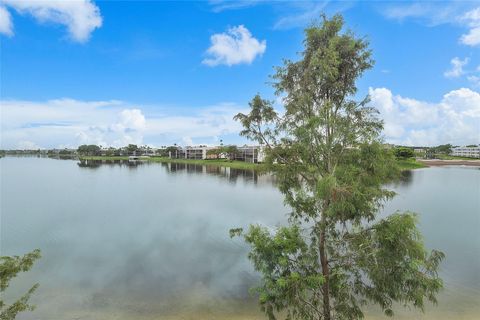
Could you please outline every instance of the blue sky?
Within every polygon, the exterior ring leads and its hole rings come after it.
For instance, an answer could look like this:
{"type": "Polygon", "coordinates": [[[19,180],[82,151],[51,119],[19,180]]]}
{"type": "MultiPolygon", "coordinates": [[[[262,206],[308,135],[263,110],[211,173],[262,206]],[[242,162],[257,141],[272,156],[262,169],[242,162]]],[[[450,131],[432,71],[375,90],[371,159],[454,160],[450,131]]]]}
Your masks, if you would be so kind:
{"type": "Polygon", "coordinates": [[[119,146],[128,143],[147,144],[155,146],[171,144],[216,144],[221,138],[227,143],[245,143],[238,135],[239,127],[231,118],[235,113],[246,110],[250,99],[258,92],[270,99],[276,99],[267,83],[274,67],[281,64],[283,58],[295,59],[302,49],[303,29],[323,12],[329,15],[339,12],[344,15],[347,26],[357,34],[370,40],[376,64],[359,82],[359,95],[371,94],[373,104],[380,110],[385,121],[385,139],[389,142],[413,145],[433,145],[441,143],[467,144],[480,142],[480,5],[475,2],[350,2],[222,1],[196,2],[150,1],[141,2],[125,1],[26,1],[4,0],[0,6],[1,76],[2,131],[1,148],[74,147],[85,142],[119,146]]]}

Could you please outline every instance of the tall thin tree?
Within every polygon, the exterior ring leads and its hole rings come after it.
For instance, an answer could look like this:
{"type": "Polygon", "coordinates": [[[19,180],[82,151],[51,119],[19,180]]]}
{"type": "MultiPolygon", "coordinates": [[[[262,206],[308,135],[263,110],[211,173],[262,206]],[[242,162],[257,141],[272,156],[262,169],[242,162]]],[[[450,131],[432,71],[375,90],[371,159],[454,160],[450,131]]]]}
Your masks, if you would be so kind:
{"type": "Polygon", "coordinates": [[[251,248],[249,256],[255,267],[262,275],[262,284],[257,288],[261,306],[271,320],[285,313],[287,319],[359,319],[363,317],[362,306],[368,303],[378,304],[387,315],[392,315],[394,302],[423,309],[426,300],[436,302],[436,295],[443,285],[436,271],[444,255],[438,251],[427,252],[416,224],[416,214],[396,212],[381,220],[377,215],[385,202],[395,194],[384,186],[397,176],[398,172],[392,152],[383,147],[380,137],[383,126],[376,110],[368,105],[368,97],[359,101],[354,99],[357,93],[356,80],[374,65],[366,39],[356,37],[352,31],[343,31],[344,19],[338,15],[330,19],[325,17],[305,30],[304,50],[299,61],[286,60],[273,76],[276,92],[283,100],[285,110],[282,115],[276,112],[271,102],[255,96],[250,104],[250,114],[238,114],[235,118],[245,127],[241,134],[264,145],[270,169],[277,175],[279,188],[291,210],[289,224],[274,231],[252,224],[247,231],[232,228],[231,235],[242,235],[251,248]]]}

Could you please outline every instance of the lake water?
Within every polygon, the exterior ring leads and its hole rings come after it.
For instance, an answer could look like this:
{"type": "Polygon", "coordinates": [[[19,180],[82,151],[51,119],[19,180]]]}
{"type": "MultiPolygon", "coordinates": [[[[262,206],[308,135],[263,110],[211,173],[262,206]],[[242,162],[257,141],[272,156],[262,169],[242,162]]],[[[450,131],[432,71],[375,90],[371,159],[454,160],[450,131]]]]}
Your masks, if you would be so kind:
{"type": "MultiPolygon", "coordinates": [[[[19,255],[40,247],[43,256],[29,273],[23,274],[14,280],[6,296],[7,300],[26,290],[36,281],[41,284],[31,301],[38,306],[34,312],[21,314],[20,319],[264,319],[253,299],[247,290],[259,280],[246,256],[248,250],[240,240],[228,238],[228,229],[255,223],[273,226],[285,223],[288,209],[283,206],[282,196],[274,186],[272,177],[248,171],[191,165],[147,164],[131,165],[125,164],[79,165],[77,161],[40,158],[19,158],[8,157],[0,159],[1,255],[19,255]]],[[[424,168],[409,173],[402,183],[392,186],[399,195],[386,206],[385,212],[411,210],[420,213],[420,226],[428,247],[444,251],[447,256],[440,271],[445,283],[438,307],[428,306],[426,315],[398,308],[397,319],[480,319],[480,169],[465,167],[424,168]]],[[[366,313],[370,319],[384,318],[373,308],[366,313]]]]}

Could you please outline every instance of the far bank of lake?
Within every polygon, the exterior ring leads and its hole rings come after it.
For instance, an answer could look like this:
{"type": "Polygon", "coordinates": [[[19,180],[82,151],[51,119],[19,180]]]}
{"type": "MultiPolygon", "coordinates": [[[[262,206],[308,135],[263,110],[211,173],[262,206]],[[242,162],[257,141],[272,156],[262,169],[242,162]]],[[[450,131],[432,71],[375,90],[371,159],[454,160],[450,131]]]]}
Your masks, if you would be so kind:
{"type": "MultiPolygon", "coordinates": [[[[221,166],[239,169],[254,170],[263,171],[267,170],[266,165],[259,163],[255,163],[240,161],[233,161],[224,159],[210,160],[175,159],[163,157],[146,157],[139,160],[142,161],[164,163],[179,163],[203,165],[216,166],[221,166]]],[[[427,165],[421,161],[418,161],[414,159],[401,159],[396,161],[401,170],[409,170],[423,168],[427,167],[427,165]]],[[[129,160],[129,156],[79,156],[80,161],[124,161],[129,160]]],[[[480,167],[480,160],[478,164],[480,167]]]]}
{"type": "MultiPolygon", "coordinates": [[[[261,164],[254,163],[235,160],[231,161],[226,159],[204,160],[182,159],[175,159],[164,157],[158,157],[152,156],[150,157],[141,158],[140,161],[152,162],[161,163],[178,163],[193,164],[202,165],[221,166],[233,168],[237,169],[256,170],[262,171],[266,169],[265,165],[261,164]]],[[[81,161],[111,161],[120,160],[122,161],[129,160],[129,156],[80,156],[79,159],[81,161]]]]}

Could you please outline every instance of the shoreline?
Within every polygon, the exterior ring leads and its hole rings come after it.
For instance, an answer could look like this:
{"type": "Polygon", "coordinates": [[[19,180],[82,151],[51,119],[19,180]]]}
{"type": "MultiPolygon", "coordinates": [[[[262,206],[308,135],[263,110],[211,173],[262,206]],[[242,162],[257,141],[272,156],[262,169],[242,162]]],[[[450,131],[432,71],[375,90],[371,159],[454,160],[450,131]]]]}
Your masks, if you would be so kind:
{"type": "MultiPolygon", "coordinates": [[[[140,161],[162,163],[171,163],[192,164],[201,165],[220,166],[229,167],[235,169],[246,169],[253,170],[262,171],[266,170],[266,165],[262,164],[241,161],[219,160],[205,160],[183,159],[175,159],[160,157],[151,157],[139,159],[140,161]]],[[[98,160],[103,161],[112,161],[119,160],[128,161],[130,157],[126,156],[82,156],[78,158],[81,161],[89,160],[94,161],[98,160]]]]}
{"type": "MultiPolygon", "coordinates": [[[[173,163],[192,164],[201,165],[220,166],[229,167],[235,169],[241,169],[261,171],[267,171],[267,166],[262,163],[254,163],[235,160],[232,161],[223,159],[209,160],[180,159],[176,159],[161,157],[149,157],[147,158],[140,159],[140,161],[161,163],[173,163]]],[[[429,167],[425,163],[411,159],[397,160],[397,163],[401,171],[419,169],[429,167]]],[[[78,158],[81,161],[112,161],[119,160],[128,161],[130,157],[126,156],[82,156],[78,158]]]]}
{"type": "MultiPolygon", "coordinates": [[[[228,167],[236,169],[241,169],[262,171],[266,171],[266,165],[261,163],[253,163],[235,160],[233,161],[222,159],[203,160],[183,159],[174,159],[162,157],[147,157],[139,160],[141,161],[157,163],[175,163],[220,166],[228,167]]],[[[438,159],[426,160],[428,159],[398,159],[397,162],[401,170],[411,170],[439,166],[467,166],[480,167],[480,160],[453,159],[446,160],[438,159]]],[[[130,157],[126,156],[70,156],[64,158],[77,159],[81,161],[128,161],[130,157]]],[[[20,156],[18,155],[10,155],[13,156],[20,156]]]]}
{"type": "Polygon", "coordinates": [[[425,160],[421,159],[423,160],[417,160],[417,161],[426,165],[427,166],[445,166],[454,165],[469,166],[473,166],[480,167],[480,160],[443,160],[439,159],[425,160]]]}

